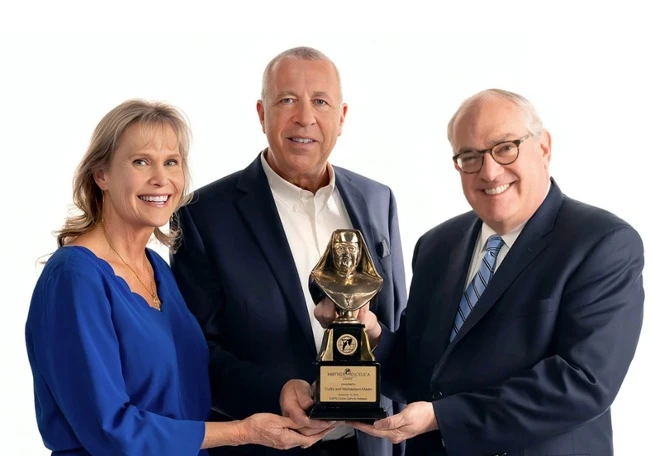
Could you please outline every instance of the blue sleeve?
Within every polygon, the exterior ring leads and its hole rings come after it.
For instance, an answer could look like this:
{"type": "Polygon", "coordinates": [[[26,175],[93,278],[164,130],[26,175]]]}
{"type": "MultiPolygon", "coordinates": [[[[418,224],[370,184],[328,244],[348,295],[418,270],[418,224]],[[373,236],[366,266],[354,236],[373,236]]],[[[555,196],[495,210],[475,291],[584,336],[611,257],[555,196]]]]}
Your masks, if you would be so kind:
{"type": "Polygon", "coordinates": [[[43,376],[54,398],[82,445],[95,456],[155,454],[161,456],[197,455],[204,437],[204,422],[177,420],[138,409],[130,404],[122,372],[120,349],[129,351],[129,347],[120,347],[111,316],[111,306],[100,274],[96,268],[83,264],[72,265],[71,260],[52,269],[38,298],[40,309],[33,321],[34,352],[36,360],[41,367],[43,376]]]}

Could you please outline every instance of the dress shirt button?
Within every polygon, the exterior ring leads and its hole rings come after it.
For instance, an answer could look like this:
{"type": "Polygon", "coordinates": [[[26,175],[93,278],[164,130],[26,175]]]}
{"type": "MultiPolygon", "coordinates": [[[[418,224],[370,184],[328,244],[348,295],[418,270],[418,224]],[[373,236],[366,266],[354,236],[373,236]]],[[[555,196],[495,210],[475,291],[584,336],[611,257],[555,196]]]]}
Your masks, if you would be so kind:
{"type": "Polygon", "coordinates": [[[438,391],[432,394],[432,399],[435,400],[441,399],[443,396],[442,392],[438,391]]]}

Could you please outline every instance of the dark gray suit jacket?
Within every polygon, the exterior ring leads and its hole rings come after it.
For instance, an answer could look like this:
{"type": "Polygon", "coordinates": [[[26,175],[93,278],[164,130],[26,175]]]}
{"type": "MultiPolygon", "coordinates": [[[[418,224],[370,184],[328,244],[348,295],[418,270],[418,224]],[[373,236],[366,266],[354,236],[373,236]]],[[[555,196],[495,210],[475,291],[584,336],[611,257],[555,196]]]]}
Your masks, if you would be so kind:
{"type": "MultiPolygon", "coordinates": [[[[192,202],[178,211],[176,220],[183,232],[181,247],[171,259],[172,268],[187,305],[200,322],[209,345],[213,408],[225,418],[241,419],[257,412],[280,413],[279,396],[282,387],[288,379],[299,378],[313,383],[316,373],[315,362],[317,355],[304,296],[291,252],[259,156],[244,170],[219,180],[197,191],[192,202]]],[[[378,271],[384,279],[383,288],[371,303],[371,308],[385,325],[395,330],[406,301],[405,273],[394,197],[389,187],[335,166],[336,184],[354,228],[362,232],[378,271]]],[[[359,433],[358,443],[362,455],[391,455],[393,446],[387,441],[359,433]]],[[[274,450],[249,446],[213,450],[213,454],[240,454],[263,455],[281,454],[274,450]]],[[[382,397],[382,405],[391,414],[393,406],[389,399],[382,397]]],[[[310,454],[309,451],[293,450],[282,454],[310,454]]]]}
{"type": "Polygon", "coordinates": [[[482,221],[472,211],[452,219],[426,233],[416,245],[413,262],[414,271],[407,309],[396,334],[385,331],[375,352],[384,367],[385,392],[404,401],[431,401],[442,431],[424,434],[407,442],[406,455],[490,456],[498,453],[513,456],[578,455],[611,456],[613,452],[610,407],[622,383],[635,352],[642,323],[644,294],[642,276],[644,262],[642,241],[636,231],[624,221],[603,210],[566,198],[553,181],[550,192],[534,216],[528,221],[455,339],[449,344],[449,337],[482,221]]]}

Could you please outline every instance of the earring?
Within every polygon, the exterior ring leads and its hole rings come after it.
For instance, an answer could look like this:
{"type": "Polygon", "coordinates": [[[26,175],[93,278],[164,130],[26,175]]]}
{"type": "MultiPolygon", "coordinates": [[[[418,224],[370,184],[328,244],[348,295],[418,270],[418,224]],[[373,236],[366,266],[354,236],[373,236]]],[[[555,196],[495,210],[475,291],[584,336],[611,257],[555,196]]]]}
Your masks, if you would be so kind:
{"type": "Polygon", "coordinates": [[[100,222],[104,223],[105,202],[105,191],[103,190],[101,190],[101,201],[99,209],[99,212],[100,222]]]}

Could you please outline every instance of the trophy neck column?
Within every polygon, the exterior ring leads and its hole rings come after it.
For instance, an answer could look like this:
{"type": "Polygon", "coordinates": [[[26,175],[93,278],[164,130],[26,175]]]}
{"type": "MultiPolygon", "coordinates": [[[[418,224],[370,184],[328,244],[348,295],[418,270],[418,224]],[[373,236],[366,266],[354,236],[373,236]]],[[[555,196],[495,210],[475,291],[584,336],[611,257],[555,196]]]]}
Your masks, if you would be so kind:
{"type": "Polygon", "coordinates": [[[342,323],[359,323],[357,319],[355,318],[352,310],[344,310],[338,317],[335,321],[342,323]]]}

